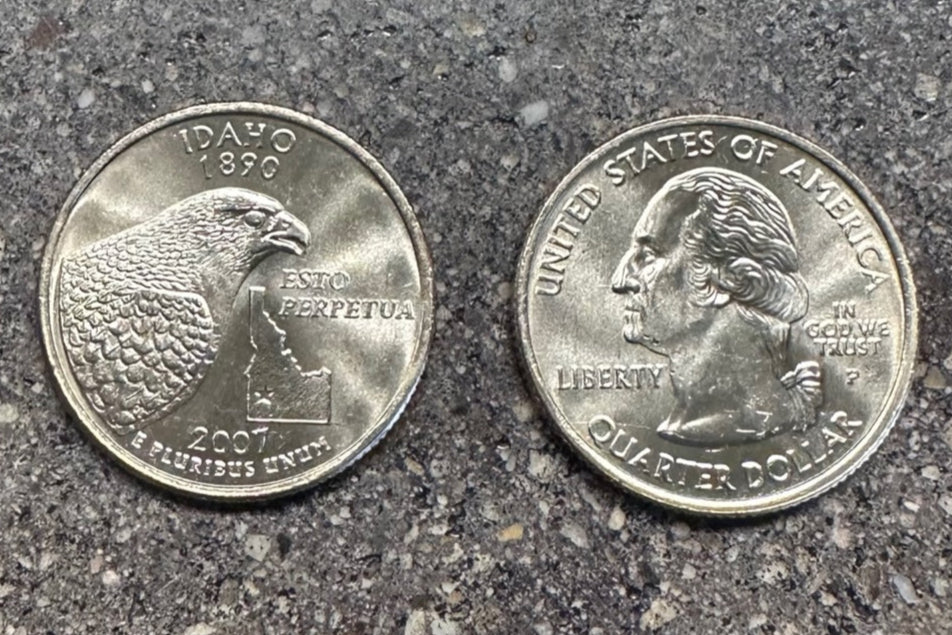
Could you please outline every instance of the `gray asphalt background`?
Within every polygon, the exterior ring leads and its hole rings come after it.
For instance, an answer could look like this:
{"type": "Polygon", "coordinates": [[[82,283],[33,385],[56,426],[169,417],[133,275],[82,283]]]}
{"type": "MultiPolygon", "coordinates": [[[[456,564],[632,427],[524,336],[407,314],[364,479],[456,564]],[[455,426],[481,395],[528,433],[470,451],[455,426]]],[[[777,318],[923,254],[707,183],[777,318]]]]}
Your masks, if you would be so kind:
{"type": "Polygon", "coordinates": [[[0,384],[0,633],[166,633],[194,635],[261,633],[613,633],[655,629],[673,633],[942,633],[952,631],[952,404],[950,105],[952,94],[952,9],[948,2],[570,2],[294,2],[3,1],[0,25],[0,384]],[[670,114],[734,113],[776,124],[815,141],[843,160],[877,193],[908,249],[918,284],[922,321],[916,380],[902,418],[878,455],[846,483],[813,503],[756,521],[718,522],[675,515],[623,493],[576,459],[538,408],[519,362],[510,285],[526,230],[555,183],[586,153],[626,129],[670,114]],[[218,100],[258,100],[312,113],[359,141],[388,168],[418,213],[433,253],[438,292],[437,328],[427,370],[405,416],[375,450],[340,477],[303,495],[257,508],[225,510],[178,500],[132,478],[88,442],[57,400],[39,341],[36,288],[45,236],[77,176],[110,144],[148,119],[185,106],[218,100]]]}

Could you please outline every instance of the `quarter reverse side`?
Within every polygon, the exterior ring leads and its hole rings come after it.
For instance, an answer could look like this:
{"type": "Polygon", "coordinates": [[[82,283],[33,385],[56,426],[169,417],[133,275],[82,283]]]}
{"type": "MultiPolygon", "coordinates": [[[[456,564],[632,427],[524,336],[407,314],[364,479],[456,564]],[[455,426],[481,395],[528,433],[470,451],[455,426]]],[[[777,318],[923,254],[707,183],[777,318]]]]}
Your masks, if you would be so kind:
{"type": "Polygon", "coordinates": [[[60,390],[82,426],[111,454],[139,476],[188,495],[225,500],[267,498],[300,489],[341,471],[378,441],[403,410],[421,374],[432,330],[433,290],[431,266],[421,230],[403,194],[381,165],[344,134],[317,120],[286,109],[251,103],[226,103],[184,109],[144,125],[109,149],[78,182],[59,215],[44,257],[40,295],[44,343],[60,390]]]}

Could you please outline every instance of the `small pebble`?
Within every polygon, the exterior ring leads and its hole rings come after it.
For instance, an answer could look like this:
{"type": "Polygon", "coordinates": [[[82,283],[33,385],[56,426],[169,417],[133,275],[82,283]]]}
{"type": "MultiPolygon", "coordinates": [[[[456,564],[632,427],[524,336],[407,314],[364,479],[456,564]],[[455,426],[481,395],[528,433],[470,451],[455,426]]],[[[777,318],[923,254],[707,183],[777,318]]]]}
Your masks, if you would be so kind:
{"type": "Polygon", "coordinates": [[[272,546],[272,540],[270,536],[259,534],[250,534],[246,537],[245,544],[245,554],[250,557],[259,562],[264,561],[268,554],[272,546]]]}
{"type": "Polygon", "coordinates": [[[18,420],[19,416],[18,408],[15,404],[5,403],[0,405],[0,424],[7,424],[15,422],[18,420]]]}
{"type": "Polygon", "coordinates": [[[531,127],[545,122],[549,115],[549,105],[547,101],[543,100],[539,100],[526,105],[518,113],[524,127],[531,127]]]}
{"type": "Polygon", "coordinates": [[[500,80],[505,83],[510,83],[514,81],[518,74],[518,69],[515,63],[506,57],[500,59],[498,71],[500,80]]]}
{"type": "Polygon", "coordinates": [[[619,531],[624,527],[626,520],[626,514],[617,506],[613,508],[608,520],[608,528],[614,531],[619,531]]]}
{"type": "Polygon", "coordinates": [[[926,101],[931,102],[936,101],[941,84],[939,78],[932,75],[919,73],[917,76],[914,91],[915,96],[926,101]]]}
{"type": "Polygon", "coordinates": [[[918,603],[918,597],[914,585],[908,577],[900,574],[894,574],[891,579],[893,585],[900,596],[908,605],[914,605],[918,603]]]}
{"type": "Polygon", "coordinates": [[[90,88],[86,88],[80,93],[76,103],[79,109],[85,109],[91,106],[95,101],[96,97],[94,91],[90,88]]]}
{"type": "Polygon", "coordinates": [[[112,587],[116,586],[120,583],[121,579],[117,572],[111,569],[105,571],[102,575],[102,581],[104,585],[108,587],[112,587]]]}

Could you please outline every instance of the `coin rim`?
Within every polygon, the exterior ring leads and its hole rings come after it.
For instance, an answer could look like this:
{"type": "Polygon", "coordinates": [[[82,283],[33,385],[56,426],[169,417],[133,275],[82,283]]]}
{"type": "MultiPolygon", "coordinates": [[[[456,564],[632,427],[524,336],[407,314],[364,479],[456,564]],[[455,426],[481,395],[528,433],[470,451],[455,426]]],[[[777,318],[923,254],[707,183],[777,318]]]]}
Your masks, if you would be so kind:
{"type": "Polygon", "coordinates": [[[56,380],[56,387],[73,417],[98,445],[134,475],[166,489],[195,498],[225,502],[249,502],[285,496],[315,485],[340,473],[369,452],[386,434],[402,414],[417,386],[424,369],[433,334],[434,282],[431,257],[419,222],[403,192],[378,160],[344,133],[318,119],[287,108],[258,102],[237,101],[202,104],[173,111],[141,125],[112,144],[83,174],[71,191],[56,217],[44,253],[39,284],[39,292],[42,338],[46,358],[56,380]],[[160,469],[133,454],[114,438],[98,416],[89,409],[82,395],[76,395],[67,362],[58,352],[53,325],[56,320],[55,307],[50,306],[50,286],[62,233],[76,203],[96,177],[121,153],[138,141],[173,124],[200,116],[217,114],[262,115],[296,124],[328,139],[349,153],[372,173],[397,208],[411,241],[418,266],[423,309],[418,313],[422,324],[412,357],[393,396],[387,404],[381,417],[343,451],[331,460],[293,476],[265,483],[238,485],[209,484],[183,478],[160,469]]]}
{"type": "Polygon", "coordinates": [[[915,356],[918,349],[918,309],[914,279],[905,251],[887,215],[874,195],[853,172],[831,154],[810,141],[779,127],[744,117],[720,115],[685,115],[658,120],[623,132],[586,155],[559,183],[543,205],[533,222],[519,260],[516,282],[517,319],[523,356],[536,390],[563,437],[599,472],[621,487],[667,507],[702,515],[732,517],[757,515],[792,507],[829,491],[851,475],[875,453],[899,418],[910,389],[915,356]],[[716,125],[756,131],[771,135],[805,152],[821,162],[852,188],[869,210],[884,236],[896,267],[902,293],[904,327],[902,333],[901,355],[895,377],[884,399],[879,418],[868,430],[834,465],[794,487],[767,495],[736,501],[713,501],[671,492],[630,475],[603,456],[576,431],[549,394],[533,351],[529,327],[528,305],[529,297],[529,269],[540,232],[558,200],[573,181],[592,164],[603,158],[608,150],[629,140],[658,130],[687,125],[716,125]]]}

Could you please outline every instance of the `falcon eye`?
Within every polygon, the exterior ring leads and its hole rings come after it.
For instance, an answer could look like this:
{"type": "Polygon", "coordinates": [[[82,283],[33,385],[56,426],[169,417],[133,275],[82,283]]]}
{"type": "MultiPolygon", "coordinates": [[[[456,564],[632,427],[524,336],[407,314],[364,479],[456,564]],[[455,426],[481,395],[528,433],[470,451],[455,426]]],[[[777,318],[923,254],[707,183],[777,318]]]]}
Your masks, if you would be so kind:
{"type": "Polygon", "coordinates": [[[265,214],[259,211],[253,210],[246,213],[243,218],[244,222],[250,227],[257,228],[261,226],[266,218],[265,214]]]}

